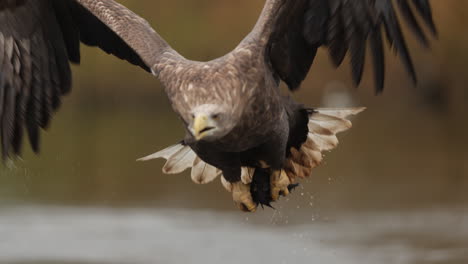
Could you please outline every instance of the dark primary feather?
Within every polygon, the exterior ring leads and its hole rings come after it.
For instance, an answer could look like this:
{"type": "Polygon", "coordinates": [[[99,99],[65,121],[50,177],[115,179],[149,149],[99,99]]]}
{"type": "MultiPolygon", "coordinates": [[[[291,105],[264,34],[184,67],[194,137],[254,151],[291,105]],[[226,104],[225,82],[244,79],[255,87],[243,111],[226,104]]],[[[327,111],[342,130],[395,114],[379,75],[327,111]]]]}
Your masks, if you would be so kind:
{"type": "MultiPolygon", "coordinates": [[[[325,23],[324,6],[320,5],[315,5],[311,7],[318,11],[311,13],[306,7],[308,0],[298,0],[296,1],[289,1],[285,3],[281,9],[275,31],[272,33],[269,45],[269,50],[270,60],[279,78],[286,82],[292,91],[297,89],[305,78],[311,66],[316,54],[319,44],[315,45],[311,44],[306,41],[306,36],[303,34],[305,30],[315,31],[320,30],[320,26],[325,23]],[[308,19],[307,27],[305,28],[304,19],[308,19]]],[[[317,39],[320,39],[320,36],[313,36],[317,39]]]]}
{"type": "Polygon", "coordinates": [[[390,44],[402,61],[404,66],[412,79],[416,82],[416,76],[412,60],[402,31],[400,19],[404,21],[411,31],[423,46],[429,46],[429,41],[422,27],[418,21],[418,15],[433,35],[438,34],[432,17],[431,7],[428,0],[305,0],[285,1],[278,14],[271,14],[278,17],[269,44],[269,52],[270,60],[276,75],[288,84],[291,90],[297,89],[306,76],[313,62],[317,48],[322,46],[327,48],[331,58],[336,67],[341,65],[346,55],[349,53],[353,79],[357,86],[361,82],[365,61],[366,46],[369,46],[372,56],[376,92],[382,91],[384,86],[385,70],[385,54],[381,32],[385,33],[390,44]],[[398,17],[397,12],[400,12],[402,19],[398,17]]]}
{"type": "Polygon", "coordinates": [[[20,155],[25,129],[34,152],[39,152],[40,128],[48,128],[53,114],[61,104],[61,97],[70,91],[72,82],[69,62],[80,63],[80,42],[88,45],[97,46],[107,52],[141,67],[147,71],[150,70],[137,53],[122,39],[76,0],[0,0],[0,132],[2,155],[4,159],[12,154],[20,155]]]}

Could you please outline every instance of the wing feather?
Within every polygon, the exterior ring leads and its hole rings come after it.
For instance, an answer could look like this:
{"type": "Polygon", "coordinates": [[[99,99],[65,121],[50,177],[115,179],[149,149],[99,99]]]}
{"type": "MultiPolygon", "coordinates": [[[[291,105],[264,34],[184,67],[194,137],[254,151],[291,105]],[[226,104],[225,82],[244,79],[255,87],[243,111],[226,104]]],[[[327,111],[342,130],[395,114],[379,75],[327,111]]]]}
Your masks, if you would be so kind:
{"type": "Polygon", "coordinates": [[[418,15],[434,36],[437,32],[433,19],[431,7],[428,0],[303,0],[291,1],[283,0],[283,6],[277,14],[266,14],[276,18],[268,47],[276,47],[268,49],[268,55],[276,75],[286,82],[291,90],[297,89],[306,76],[311,66],[315,56],[307,56],[315,53],[318,47],[322,46],[327,48],[333,63],[337,67],[342,64],[347,53],[350,58],[353,79],[356,85],[360,84],[364,70],[366,47],[370,46],[372,57],[376,91],[381,92],[384,86],[385,70],[384,64],[385,60],[382,32],[386,34],[390,44],[400,58],[406,70],[415,83],[417,79],[413,63],[403,33],[400,20],[404,21],[418,41],[425,47],[429,47],[429,40],[417,19],[418,15]],[[400,12],[403,19],[397,17],[396,6],[400,12]],[[302,36],[297,36],[298,32],[302,32],[302,36]],[[299,26],[303,30],[298,30],[299,26]]]}
{"type": "Polygon", "coordinates": [[[20,77],[22,81],[22,84],[17,96],[17,101],[15,113],[17,118],[16,119],[13,136],[12,142],[13,148],[14,153],[20,154],[24,135],[24,130],[23,125],[25,121],[25,115],[28,101],[29,93],[29,89],[32,80],[31,71],[32,64],[30,54],[31,49],[30,40],[25,40],[19,43],[20,58],[21,62],[20,61],[21,66],[20,77]]]}
{"type": "Polygon", "coordinates": [[[81,59],[80,52],[80,43],[98,47],[107,52],[149,71],[163,52],[174,52],[167,44],[150,26],[146,21],[113,0],[28,0],[0,1],[0,61],[0,138],[3,159],[13,154],[20,154],[23,136],[26,129],[33,151],[39,152],[40,129],[48,127],[53,114],[61,104],[61,97],[70,91],[72,82],[70,63],[79,63],[81,59]]]}
{"type": "Polygon", "coordinates": [[[160,61],[161,55],[167,52],[177,54],[159,35],[149,24],[148,22],[120,4],[112,0],[75,0],[80,6],[76,7],[77,12],[76,17],[79,21],[80,29],[83,34],[81,39],[85,44],[98,46],[105,51],[127,60],[134,64],[140,65],[147,71],[160,61]],[[97,27],[94,30],[92,26],[97,27]]]}
{"type": "Polygon", "coordinates": [[[11,147],[11,143],[13,136],[14,129],[16,101],[15,99],[16,93],[13,87],[9,86],[6,86],[5,89],[3,112],[1,123],[2,127],[1,131],[2,141],[2,153],[8,153],[11,147]]]}
{"type": "Polygon", "coordinates": [[[431,31],[433,35],[437,35],[437,30],[433,19],[431,7],[428,0],[412,0],[412,2],[419,14],[422,18],[431,31]]]}
{"type": "Polygon", "coordinates": [[[32,43],[36,50],[32,55],[32,83],[30,89],[30,96],[26,114],[26,125],[28,132],[30,142],[32,148],[34,152],[39,152],[39,126],[40,122],[43,118],[42,116],[43,112],[41,107],[43,94],[42,88],[43,86],[42,62],[43,58],[42,56],[44,47],[38,36],[37,35],[32,38],[32,43]]]}
{"type": "MultiPolygon", "coordinates": [[[[332,12],[329,18],[328,28],[328,34],[326,34],[326,42],[329,48],[329,53],[334,64],[336,68],[337,67],[342,64],[348,49],[348,43],[345,38],[346,34],[343,21],[342,22],[342,17],[339,12],[339,10],[335,10],[337,11],[332,12]]],[[[312,43],[323,43],[323,39],[320,39],[316,42],[309,42],[312,43]]],[[[314,34],[313,32],[310,32],[310,36],[314,34]]]]}
{"type": "Polygon", "coordinates": [[[369,38],[370,40],[370,47],[372,55],[373,66],[374,74],[374,78],[376,90],[377,93],[381,93],[383,91],[385,75],[385,56],[382,35],[381,26],[377,25],[372,28],[369,38]]]}
{"type": "Polygon", "coordinates": [[[417,21],[416,17],[410,6],[409,2],[406,0],[398,0],[398,4],[402,15],[406,21],[409,27],[413,32],[414,34],[418,39],[425,47],[429,47],[429,42],[422,28],[417,21]]]}

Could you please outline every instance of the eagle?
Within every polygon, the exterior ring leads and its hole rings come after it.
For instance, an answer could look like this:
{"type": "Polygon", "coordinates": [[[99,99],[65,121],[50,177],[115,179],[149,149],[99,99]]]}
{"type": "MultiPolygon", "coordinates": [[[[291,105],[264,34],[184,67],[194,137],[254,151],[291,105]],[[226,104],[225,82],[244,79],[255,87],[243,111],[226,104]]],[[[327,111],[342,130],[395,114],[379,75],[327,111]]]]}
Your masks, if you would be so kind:
{"type": "Polygon", "coordinates": [[[106,52],[140,67],[159,79],[175,111],[185,125],[186,135],[179,143],[139,160],[162,158],[168,160],[162,169],[164,173],[175,174],[191,168],[191,177],[196,183],[205,184],[219,177],[224,187],[230,192],[235,203],[242,211],[253,212],[260,205],[269,206],[296,187],[299,179],[307,177],[323,160],[322,152],[334,149],[338,143],[337,134],[351,128],[349,117],[360,113],[365,108],[324,109],[307,107],[280,92],[279,86],[283,81],[291,92],[299,89],[310,69],[319,48],[324,48],[337,68],[348,54],[355,86],[360,84],[368,48],[372,59],[376,92],[380,93],[384,88],[385,70],[385,38],[415,83],[416,74],[402,30],[401,21],[405,23],[415,38],[425,46],[429,45],[428,33],[437,36],[429,0],[266,0],[259,18],[252,30],[234,50],[219,58],[206,62],[193,61],[179,54],[143,19],[122,5],[112,0],[0,0],[0,130],[2,155],[4,159],[21,155],[23,137],[27,136],[34,152],[40,151],[40,130],[48,128],[52,116],[60,106],[62,97],[71,91],[72,82],[70,63],[80,64],[80,44],[98,47],[106,52]]]}

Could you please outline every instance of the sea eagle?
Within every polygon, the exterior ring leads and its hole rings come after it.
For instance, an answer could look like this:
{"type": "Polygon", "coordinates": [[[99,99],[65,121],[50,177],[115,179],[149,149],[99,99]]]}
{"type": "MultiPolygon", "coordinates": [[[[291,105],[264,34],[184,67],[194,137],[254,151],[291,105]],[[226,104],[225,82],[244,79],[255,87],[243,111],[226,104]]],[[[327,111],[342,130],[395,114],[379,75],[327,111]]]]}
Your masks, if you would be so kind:
{"type": "Polygon", "coordinates": [[[69,63],[80,63],[80,43],[98,47],[105,51],[140,67],[156,76],[163,85],[174,110],[185,124],[187,134],[180,143],[142,159],[165,158],[167,162],[162,170],[166,173],[179,173],[190,168],[193,180],[198,183],[207,183],[219,176],[225,188],[230,191],[236,204],[244,211],[255,211],[258,205],[267,205],[290,192],[299,178],[307,177],[322,160],[322,152],[335,148],[338,143],[336,134],[350,128],[351,124],[347,117],[361,112],[363,108],[341,109],[308,108],[281,94],[279,88],[281,81],[285,82],[291,91],[298,89],[308,72],[319,47],[327,49],[334,64],[340,66],[346,54],[350,56],[353,79],[356,85],[360,83],[365,59],[366,47],[369,46],[372,55],[376,91],[381,92],[384,86],[384,35],[398,55],[412,78],[417,79],[399,21],[403,19],[420,42],[428,46],[428,39],[421,26],[422,21],[432,34],[437,34],[428,0],[266,0],[262,13],[253,29],[234,50],[222,57],[206,62],[193,61],[185,58],[170,47],[151,27],[145,20],[113,0],[0,0],[0,128],[3,158],[20,154],[24,131],[26,131],[33,150],[38,153],[40,128],[47,128],[52,115],[59,107],[62,96],[68,93],[71,87],[71,72],[69,63]]]}

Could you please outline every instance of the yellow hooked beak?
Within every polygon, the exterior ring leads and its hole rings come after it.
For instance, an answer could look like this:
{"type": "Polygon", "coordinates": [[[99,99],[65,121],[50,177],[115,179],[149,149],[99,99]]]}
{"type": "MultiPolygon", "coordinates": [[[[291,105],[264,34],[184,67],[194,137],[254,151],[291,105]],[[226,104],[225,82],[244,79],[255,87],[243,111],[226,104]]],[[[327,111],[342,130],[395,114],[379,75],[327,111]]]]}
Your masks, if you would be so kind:
{"type": "Polygon", "coordinates": [[[198,115],[200,116],[196,116],[193,123],[193,132],[194,136],[197,141],[200,140],[206,136],[208,131],[212,129],[213,129],[213,127],[209,127],[209,118],[205,115],[198,115]]]}

